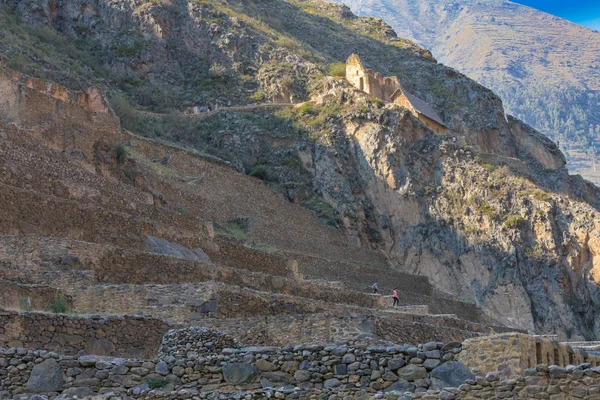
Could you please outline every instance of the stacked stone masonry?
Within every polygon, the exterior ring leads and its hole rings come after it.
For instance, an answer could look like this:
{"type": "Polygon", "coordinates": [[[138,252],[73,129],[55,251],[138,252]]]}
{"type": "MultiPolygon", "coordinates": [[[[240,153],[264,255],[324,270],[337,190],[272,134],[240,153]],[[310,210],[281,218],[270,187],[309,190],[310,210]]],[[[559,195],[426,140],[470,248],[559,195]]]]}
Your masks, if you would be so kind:
{"type": "Polygon", "coordinates": [[[66,356],[47,351],[16,348],[0,350],[0,398],[29,398],[33,392],[53,397],[59,394],[80,398],[97,394],[102,398],[161,399],[217,398],[260,399],[264,398],[315,399],[370,399],[374,398],[443,400],[464,399],[540,399],[563,400],[572,399],[595,400],[600,398],[600,367],[593,367],[588,363],[564,367],[540,365],[525,370],[522,375],[514,378],[504,378],[497,372],[475,377],[462,363],[455,361],[461,355],[461,342],[446,343],[431,342],[418,346],[375,345],[362,342],[338,343],[334,345],[303,345],[280,347],[225,347],[236,343],[229,336],[196,329],[168,333],[172,337],[161,350],[162,357],[143,360],[90,356],[66,356]]]}
{"type": "Polygon", "coordinates": [[[91,354],[107,356],[142,357],[151,357],[157,352],[163,337],[169,328],[164,322],[154,319],[133,316],[113,317],[83,317],[38,313],[21,313],[5,311],[0,311],[0,347],[23,347],[50,350],[63,354],[72,355],[82,352],[91,354]]]}
{"type": "Polygon", "coordinates": [[[600,366],[600,355],[589,353],[582,349],[575,348],[567,344],[557,342],[544,337],[515,333],[511,333],[470,339],[466,340],[459,359],[472,368],[474,372],[482,374],[497,372],[502,376],[508,378],[520,376],[529,368],[534,368],[539,364],[564,366],[588,363],[594,367],[600,366]]]}

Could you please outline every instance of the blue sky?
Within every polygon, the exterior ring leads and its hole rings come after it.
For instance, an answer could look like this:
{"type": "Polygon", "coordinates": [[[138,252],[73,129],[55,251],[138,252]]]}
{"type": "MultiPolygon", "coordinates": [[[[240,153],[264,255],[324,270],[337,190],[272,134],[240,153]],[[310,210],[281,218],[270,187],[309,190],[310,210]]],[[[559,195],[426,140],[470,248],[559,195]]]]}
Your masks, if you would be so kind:
{"type": "Polygon", "coordinates": [[[594,29],[600,30],[600,0],[517,0],[512,1],[532,7],[570,20],[579,24],[587,26],[594,29]]]}

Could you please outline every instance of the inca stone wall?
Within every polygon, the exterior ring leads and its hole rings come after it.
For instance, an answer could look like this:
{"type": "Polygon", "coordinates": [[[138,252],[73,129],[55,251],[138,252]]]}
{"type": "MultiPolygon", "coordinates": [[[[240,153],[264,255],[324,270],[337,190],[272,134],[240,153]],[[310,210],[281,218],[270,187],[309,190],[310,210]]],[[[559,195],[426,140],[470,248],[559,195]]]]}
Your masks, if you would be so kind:
{"type": "Polygon", "coordinates": [[[450,340],[461,341],[480,334],[489,334],[490,330],[480,325],[450,317],[436,317],[432,316],[396,313],[385,315],[348,314],[344,316],[328,313],[300,314],[262,317],[223,319],[210,319],[198,320],[195,324],[225,332],[237,338],[243,345],[287,345],[295,343],[320,343],[343,340],[355,340],[365,336],[374,335],[396,343],[420,343],[432,341],[450,340]]]}
{"type": "MultiPolygon", "coordinates": [[[[226,348],[217,351],[198,348],[198,340],[201,336],[211,346],[222,339],[215,337],[205,337],[189,330],[190,335],[176,335],[183,342],[171,341],[171,345],[183,347],[185,355],[176,357],[169,355],[161,359],[141,360],[130,360],[89,356],[63,356],[45,351],[12,348],[0,351],[0,392],[15,394],[27,391],[47,393],[52,392],[73,391],[77,388],[87,388],[89,392],[99,392],[103,388],[109,388],[116,393],[127,393],[133,395],[142,395],[149,392],[149,383],[168,385],[172,389],[184,387],[195,392],[214,392],[238,389],[250,390],[265,387],[297,386],[304,390],[331,390],[342,386],[367,389],[374,392],[390,388],[400,390],[422,391],[445,384],[444,380],[428,379],[446,362],[448,367],[461,368],[470,376],[464,366],[452,361],[460,349],[460,343],[452,342],[447,344],[431,342],[418,347],[405,346],[371,346],[365,343],[352,343],[329,346],[318,345],[306,346],[226,348]],[[47,382],[35,384],[36,378],[42,374],[47,377],[47,382]]],[[[164,349],[167,354],[181,354],[181,351],[171,351],[164,349]]]]}
{"type": "Polygon", "coordinates": [[[463,362],[471,367],[475,373],[484,374],[491,372],[498,372],[505,378],[521,376],[528,368],[534,368],[539,364],[563,366],[589,363],[593,366],[600,366],[600,356],[588,353],[580,349],[542,337],[516,333],[510,333],[469,339],[464,342],[464,346],[459,358],[463,362]]]}
{"type": "Polygon", "coordinates": [[[6,311],[0,311],[0,347],[22,347],[49,350],[69,355],[73,355],[83,351],[89,354],[105,356],[140,357],[150,357],[155,355],[160,345],[162,338],[169,328],[164,322],[154,319],[131,316],[121,317],[79,317],[63,315],[36,313],[21,313],[6,311]]]}
{"type": "Polygon", "coordinates": [[[228,336],[195,329],[169,332],[168,346],[161,348],[162,358],[130,359],[90,356],[66,356],[42,350],[31,350],[23,348],[0,349],[0,398],[15,398],[24,393],[63,394],[80,397],[111,392],[112,396],[145,399],[231,398],[258,399],[268,398],[311,399],[362,399],[383,398],[392,400],[411,398],[430,400],[520,399],[593,400],[600,398],[600,368],[584,364],[563,367],[539,365],[525,370],[522,376],[504,379],[496,372],[476,377],[461,363],[454,360],[461,355],[461,343],[428,343],[418,346],[378,346],[355,342],[331,346],[311,345],[235,348],[235,342],[228,336]]]}
{"type": "Polygon", "coordinates": [[[0,71],[0,97],[3,101],[0,105],[0,118],[13,121],[20,125],[30,128],[34,127],[39,130],[40,137],[56,148],[68,152],[79,152],[89,160],[93,159],[94,152],[93,145],[109,131],[108,137],[116,138],[115,132],[120,132],[119,120],[110,111],[102,95],[98,89],[92,88],[86,91],[73,93],[64,87],[55,83],[45,82],[39,79],[23,76],[18,72],[2,67],[0,71]]]}

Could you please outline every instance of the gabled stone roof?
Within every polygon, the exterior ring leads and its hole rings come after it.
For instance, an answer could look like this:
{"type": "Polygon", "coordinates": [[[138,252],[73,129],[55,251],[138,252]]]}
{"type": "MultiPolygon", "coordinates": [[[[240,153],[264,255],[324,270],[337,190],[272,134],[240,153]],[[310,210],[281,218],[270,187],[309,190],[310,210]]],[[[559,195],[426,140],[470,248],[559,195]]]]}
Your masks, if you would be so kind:
{"type": "Polygon", "coordinates": [[[403,93],[409,102],[414,108],[418,113],[422,114],[428,118],[444,126],[446,126],[445,124],[437,112],[427,103],[416,96],[402,89],[397,89],[390,98],[392,101],[401,94],[403,93]]]}

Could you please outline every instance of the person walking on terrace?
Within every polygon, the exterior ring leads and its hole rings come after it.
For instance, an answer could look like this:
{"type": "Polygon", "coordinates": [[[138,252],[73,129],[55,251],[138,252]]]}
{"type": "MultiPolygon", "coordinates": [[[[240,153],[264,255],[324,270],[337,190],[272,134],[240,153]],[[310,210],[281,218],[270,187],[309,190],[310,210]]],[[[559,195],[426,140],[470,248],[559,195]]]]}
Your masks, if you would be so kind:
{"type": "Polygon", "coordinates": [[[398,291],[397,288],[394,288],[392,296],[393,298],[393,306],[399,305],[398,291]]]}
{"type": "Polygon", "coordinates": [[[379,286],[378,288],[378,284],[377,282],[372,285],[372,292],[373,294],[380,295],[379,286]]]}

